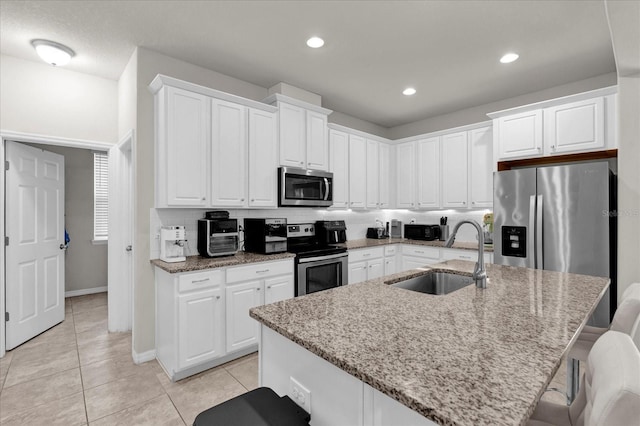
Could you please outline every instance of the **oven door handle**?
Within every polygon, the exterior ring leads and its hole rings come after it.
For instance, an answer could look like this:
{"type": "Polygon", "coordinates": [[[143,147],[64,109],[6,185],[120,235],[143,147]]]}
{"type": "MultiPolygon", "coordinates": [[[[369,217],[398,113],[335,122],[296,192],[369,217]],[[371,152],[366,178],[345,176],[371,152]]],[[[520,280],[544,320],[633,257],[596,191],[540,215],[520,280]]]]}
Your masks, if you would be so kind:
{"type": "Polygon", "coordinates": [[[344,253],[340,253],[338,254],[330,255],[326,255],[314,257],[306,258],[299,259],[298,263],[301,264],[322,261],[348,257],[348,254],[344,253]]]}

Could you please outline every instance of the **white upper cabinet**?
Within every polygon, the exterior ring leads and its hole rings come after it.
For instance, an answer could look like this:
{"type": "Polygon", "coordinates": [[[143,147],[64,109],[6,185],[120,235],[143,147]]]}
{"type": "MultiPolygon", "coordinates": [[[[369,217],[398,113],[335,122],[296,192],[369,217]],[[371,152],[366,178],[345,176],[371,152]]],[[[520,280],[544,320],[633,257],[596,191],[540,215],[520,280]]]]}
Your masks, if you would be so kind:
{"type": "Polygon", "coordinates": [[[233,103],[214,99],[212,103],[211,173],[212,195],[211,204],[215,206],[234,207],[242,207],[246,206],[247,191],[247,107],[233,103]]]}
{"type": "Polygon", "coordinates": [[[332,111],[318,106],[279,94],[274,94],[265,99],[265,102],[278,106],[279,112],[279,140],[280,166],[294,167],[327,171],[329,166],[328,138],[327,117],[332,111]]]}
{"type": "Polygon", "coordinates": [[[249,154],[248,169],[248,187],[249,207],[272,208],[277,208],[277,167],[278,163],[277,154],[278,150],[277,141],[277,117],[276,113],[249,108],[249,126],[248,149],[249,154]]]}
{"type": "Polygon", "coordinates": [[[367,154],[365,137],[356,135],[349,135],[349,208],[362,209],[366,207],[366,183],[367,171],[366,162],[367,154]]]}
{"type": "Polygon", "coordinates": [[[417,153],[417,207],[423,209],[436,209],[440,207],[440,170],[441,166],[440,151],[440,137],[432,137],[434,138],[423,139],[416,141],[417,153]]]}
{"type": "Polygon", "coordinates": [[[543,122],[542,124],[543,115],[541,110],[535,110],[499,118],[495,121],[496,133],[499,139],[499,158],[504,159],[533,157],[542,155],[543,145],[543,122]]]}
{"type": "Polygon", "coordinates": [[[376,141],[367,139],[366,144],[366,207],[370,209],[380,208],[379,195],[379,181],[380,175],[379,164],[380,160],[379,151],[379,143],[376,141]]]}
{"type": "Polygon", "coordinates": [[[413,209],[415,206],[415,179],[416,175],[415,171],[416,167],[415,152],[415,142],[400,143],[396,148],[396,200],[396,207],[402,209],[413,209]]]}
{"type": "Polygon", "coordinates": [[[206,207],[209,202],[209,160],[210,99],[206,96],[166,85],[156,94],[156,196],[155,203],[157,207],[188,206],[206,207]]]}
{"type": "Polygon", "coordinates": [[[442,208],[464,208],[468,207],[467,203],[468,197],[468,158],[467,131],[443,135],[441,139],[442,159],[442,208]]]}
{"type": "Polygon", "coordinates": [[[329,130],[329,153],[330,157],[329,166],[329,171],[333,173],[333,208],[349,208],[349,136],[347,133],[333,129],[329,130]]]}
{"type": "Polygon", "coordinates": [[[566,97],[488,114],[494,121],[494,149],[497,149],[497,160],[508,160],[605,150],[617,147],[615,132],[615,87],[609,87],[566,97]]]}
{"type": "Polygon", "coordinates": [[[379,143],[378,147],[379,157],[379,208],[391,208],[390,193],[390,188],[391,174],[390,170],[391,152],[391,148],[389,144],[385,143],[379,143]]]}
{"type": "Polygon", "coordinates": [[[312,111],[306,111],[306,134],[307,138],[306,159],[306,168],[310,169],[328,171],[328,139],[327,116],[328,115],[312,111]]]}
{"type": "Polygon", "coordinates": [[[491,126],[470,130],[468,134],[469,140],[469,193],[471,208],[492,207],[493,203],[493,173],[494,169],[493,162],[493,138],[491,126]]]}
{"type": "Polygon", "coordinates": [[[605,149],[604,110],[604,98],[596,98],[548,108],[544,110],[545,130],[545,144],[546,152],[551,155],[594,150],[605,149]]]}

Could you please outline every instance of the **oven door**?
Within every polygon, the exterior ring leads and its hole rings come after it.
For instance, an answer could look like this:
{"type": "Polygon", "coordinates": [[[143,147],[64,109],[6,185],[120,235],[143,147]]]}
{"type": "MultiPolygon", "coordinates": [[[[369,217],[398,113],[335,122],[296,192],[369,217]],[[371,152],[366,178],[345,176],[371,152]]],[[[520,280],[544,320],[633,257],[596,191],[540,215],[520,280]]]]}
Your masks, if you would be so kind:
{"type": "Polygon", "coordinates": [[[296,296],[299,296],[346,285],[348,281],[348,253],[338,254],[299,259],[296,272],[296,296]]]}
{"type": "Polygon", "coordinates": [[[298,206],[321,207],[327,207],[332,205],[332,185],[333,173],[286,167],[281,167],[279,175],[279,206],[298,206]]]}

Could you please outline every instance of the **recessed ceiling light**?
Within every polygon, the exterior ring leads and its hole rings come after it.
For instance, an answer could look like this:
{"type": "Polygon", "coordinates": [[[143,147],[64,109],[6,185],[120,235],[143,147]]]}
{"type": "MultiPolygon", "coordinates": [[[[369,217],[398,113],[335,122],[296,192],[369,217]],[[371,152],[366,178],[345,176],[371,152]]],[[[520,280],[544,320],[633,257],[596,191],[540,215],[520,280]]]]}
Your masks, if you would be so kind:
{"type": "Polygon", "coordinates": [[[516,61],[519,57],[519,55],[515,53],[507,53],[501,57],[500,62],[504,64],[510,63],[516,61]]]}
{"type": "Polygon", "coordinates": [[[411,87],[404,89],[402,93],[407,96],[410,96],[415,94],[416,93],[416,89],[411,87]]]}
{"type": "Polygon", "coordinates": [[[37,39],[31,41],[31,43],[40,57],[46,62],[54,66],[65,66],[75,54],[72,49],[59,43],[47,40],[37,39]]]}
{"type": "Polygon", "coordinates": [[[314,48],[319,48],[323,46],[324,45],[324,41],[322,38],[314,36],[314,37],[309,38],[306,43],[309,47],[314,48]]]}

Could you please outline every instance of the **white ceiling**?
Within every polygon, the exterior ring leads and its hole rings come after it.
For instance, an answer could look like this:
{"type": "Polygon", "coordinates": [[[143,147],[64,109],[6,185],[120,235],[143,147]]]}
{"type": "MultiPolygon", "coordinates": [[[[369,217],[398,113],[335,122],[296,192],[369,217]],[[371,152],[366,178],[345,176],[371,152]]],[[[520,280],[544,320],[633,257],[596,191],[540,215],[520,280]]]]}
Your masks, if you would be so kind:
{"type": "Polygon", "coordinates": [[[281,81],[320,94],[325,107],[387,127],[391,127],[615,71],[615,64],[603,1],[232,1],[1,1],[0,5],[0,51],[5,54],[39,62],[29,41],[36,38],[50,39],[70,46],[78,54],[67,67],[72,70],[114,79],[118,78],[137,45],[268,88],[281,81]],[[325,47],[315,50],[307,48],[304,41],[313,34],[325,38],[325,47]],[[507,66],[497,60],[507,51],[519,52],[520,60],[507,66]],[[400,93],[407,86],[414,86],[419,92],[411,98],[400,93]]]}

